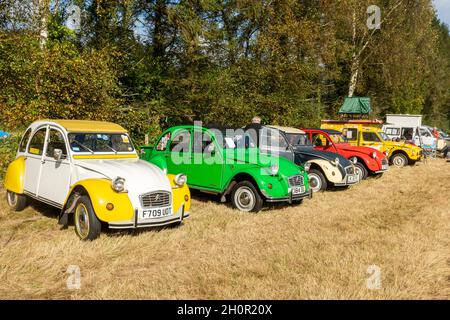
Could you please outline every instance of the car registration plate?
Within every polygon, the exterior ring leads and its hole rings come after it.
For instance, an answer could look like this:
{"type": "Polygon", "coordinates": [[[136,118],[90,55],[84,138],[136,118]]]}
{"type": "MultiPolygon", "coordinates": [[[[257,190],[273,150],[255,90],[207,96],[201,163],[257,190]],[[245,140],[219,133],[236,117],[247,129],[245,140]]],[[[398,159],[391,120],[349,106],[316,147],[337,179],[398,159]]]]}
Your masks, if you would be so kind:
{"type": "Polygon", "coordinates": [[[142,210],[141,213],[141,219],[155,219],[164,217],[169,216],[172,212],[172,208],[170,207],[165,207],[163,208],[150,209],[142,210]]]}
{"type": "Polygon", "coordinates": [[[295,195],[301,194],[305,193],[305,187],[303,186],[299,187],[293,187],[292,190],[292,194],[295,195]]]}
{"type": "Polygon", "coordinates": [[[390,165],[385,164],[387,165],[382,165],[382,170],[388,170],[389,166],[390,165]]]}
{"type": "Polygon", "coordinates": [[[359,180],[358,179],[357,175],[348,175],[347,180],[348,183],[355,183],[359,180]]]}

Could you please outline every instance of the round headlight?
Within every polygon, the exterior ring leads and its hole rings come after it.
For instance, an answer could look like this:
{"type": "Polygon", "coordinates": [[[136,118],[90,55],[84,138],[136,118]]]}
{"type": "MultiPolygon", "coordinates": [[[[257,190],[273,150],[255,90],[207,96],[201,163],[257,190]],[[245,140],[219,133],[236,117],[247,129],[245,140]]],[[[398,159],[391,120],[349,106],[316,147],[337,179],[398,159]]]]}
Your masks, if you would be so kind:
{"type": "Polygon", "coordinates": [[[120,177],[116,177],[116,178],[112,180],[112,188],[117,192],[123,192],[125,189],[125,179],[120,177]]]}
{"type": "Polygon", "coordinates": [[[305,163],[304,165],[304,169],[307,171],[309,171],[311,166],[311,164],[309,163],[305,163]]]}
{"type": "Polygon", "coordinates": [[[334,166],[338,166],[339,164],[339,158],[335,158],[334,162],[333,160],[332,163],[334,166]]]}
{"type": "Polygon", "coordinates": [[[270,169],[269,167],[271,175],[273,175],[273,176],[277,175],[279,170],[279,166],[277,165],[272,165],[271,167],[270,165],[270,169]]]}
{"type": "Polygon", "coordinates": [[[177,174],[174,178],[174,180],[175,184],[181,187],[185,185],[187,181],[187,176],[185,174],[179,173],[181,174],[177,174]]]}

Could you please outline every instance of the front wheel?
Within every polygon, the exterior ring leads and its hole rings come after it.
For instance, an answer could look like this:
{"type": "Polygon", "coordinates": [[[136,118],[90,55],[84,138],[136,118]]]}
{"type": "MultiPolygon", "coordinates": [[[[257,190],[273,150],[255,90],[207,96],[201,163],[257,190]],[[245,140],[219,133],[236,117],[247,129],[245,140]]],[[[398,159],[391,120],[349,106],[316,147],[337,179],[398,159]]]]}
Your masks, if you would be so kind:
{"type": "Polygon", "coordinates": [[[315,169],[311,169],[308,173],[309,179],[309,185],[313,192],[321,192],[326,190],[327,188],[327,181],[324,175],[320,171],[315,169]]]}
{"type": "Polygon", "coordinates": [[[262,208],[263,204],[263,200],[256,189],[253,184],[247,181],[243,181],[235,185],[231,195],[231,199],[233,206],[237,209],[241,211],[248,212],[259,212],[262,208]]]}
{"type": "Polygon", "coordinates": [[[358,176],[359,181],[361,181],[367,178],[368,174],[368,172],[366,168],[362,163],[358,162],[355,165],[355,170],[358,176]]]}
{"type": "Polygon", "coordinates": [[[398,154],[393,155],[391,159],[392,164],[397,167],[404,167],[408,163],[408,159],[407,158],[404,154],[400,153],[396,153],[398,154]]]}
{"type": "Polygon", "coordinates": [[[27,198],[26,196],[22,194],[18,194],[8,190],[6,195],[7,201],[8,204],[11,210],[18,212],[24,210],[27,205],[27,198]]]}
{"type": "Polygon", "coordinates": [[[80,197],[76,206],[74,216],[75,232],[81,240],[93,240],[97,238],[100,234],[101,230],[101,224],[96,215],[94,211],[90,200],[88,196],[85,195],[80,197]]]}

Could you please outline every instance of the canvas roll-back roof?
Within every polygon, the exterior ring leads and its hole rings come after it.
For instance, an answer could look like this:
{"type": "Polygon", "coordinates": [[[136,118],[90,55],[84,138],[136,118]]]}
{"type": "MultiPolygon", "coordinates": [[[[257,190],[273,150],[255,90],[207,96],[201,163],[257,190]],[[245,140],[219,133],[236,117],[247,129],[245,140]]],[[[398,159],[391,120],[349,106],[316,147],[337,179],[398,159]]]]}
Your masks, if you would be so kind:
{"type": "Polygon", "coordinates": [[[65,131],[72,132],[79,132],[100,133],[125,133],[128,131],[119,125],[111,122],[98,121],[82,120],[41,120],[47,122],[52,122],[57,124],[61,126],[67,130],[65,131]]]}
{"type": "Polygon", "coordinates": [[[302,130],[295,128],[291,127],[287,127],[274,125],[267,125],[267,127],[277,129],[286,133],[291,134],[304,134],[306,133],[302,130]]]}

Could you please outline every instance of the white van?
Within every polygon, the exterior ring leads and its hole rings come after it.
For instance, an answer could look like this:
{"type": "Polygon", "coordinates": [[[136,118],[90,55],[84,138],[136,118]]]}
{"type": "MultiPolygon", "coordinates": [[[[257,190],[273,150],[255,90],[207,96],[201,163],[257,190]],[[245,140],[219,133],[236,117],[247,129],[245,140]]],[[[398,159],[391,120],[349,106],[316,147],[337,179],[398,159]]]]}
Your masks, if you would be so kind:
{"type": "Polygon", "coordinates": [[[386,117],[386,122],[383,126],[382,129],[391,140],[405,140],[413,142],[416,145],[426,149],[437,150],[437,139],[433,135],[429,127],[422,125],[422,115],[414,115],[402,114],[397,115],[389,114],[386,117]]]}

